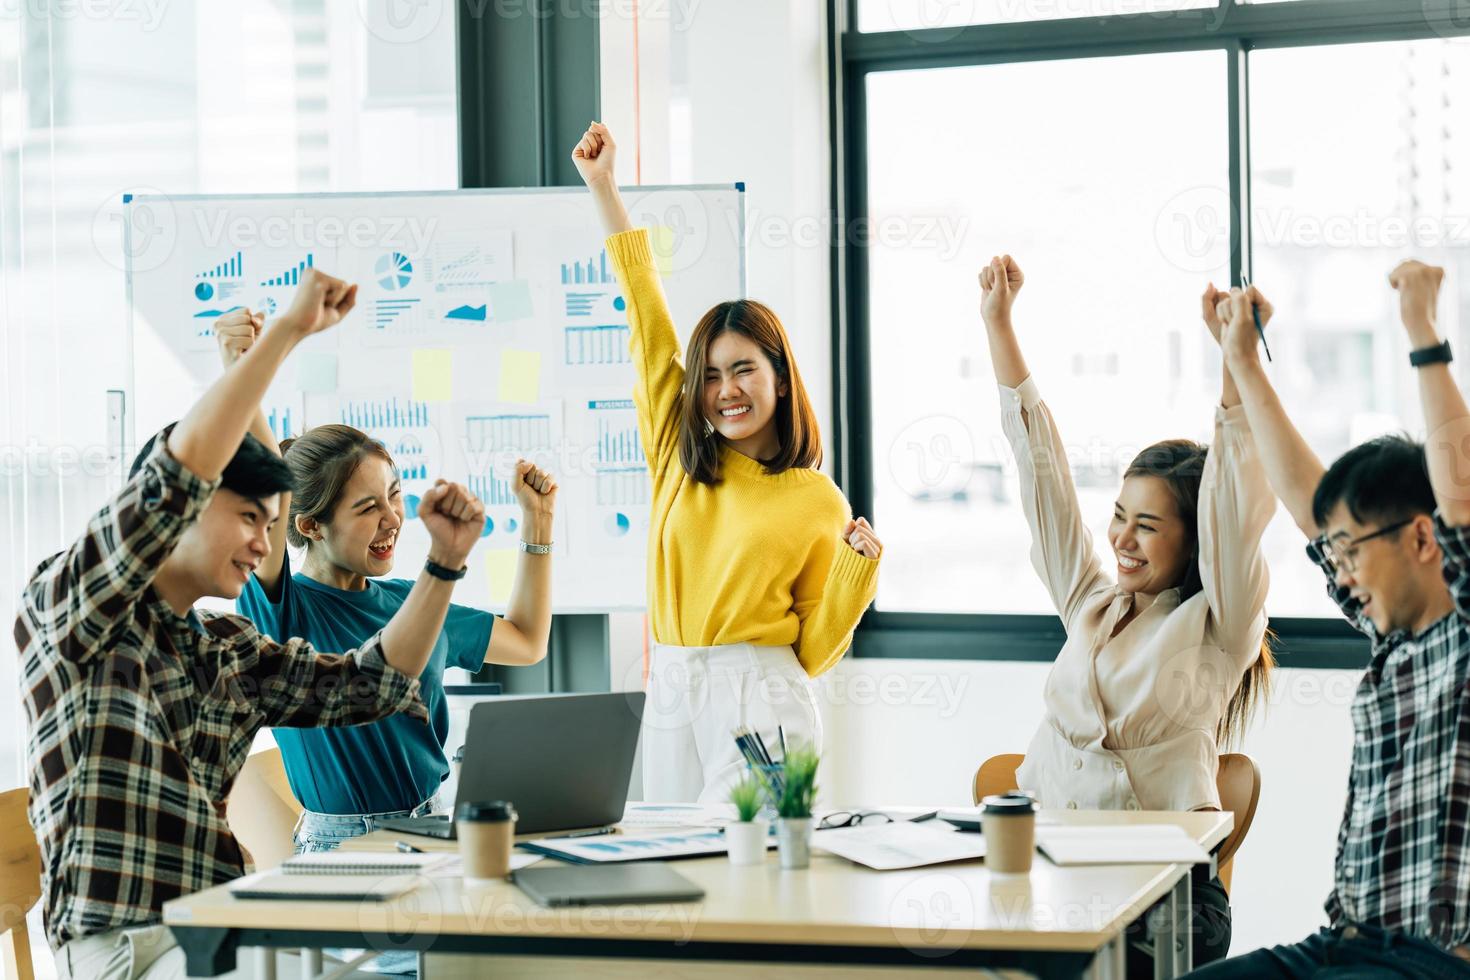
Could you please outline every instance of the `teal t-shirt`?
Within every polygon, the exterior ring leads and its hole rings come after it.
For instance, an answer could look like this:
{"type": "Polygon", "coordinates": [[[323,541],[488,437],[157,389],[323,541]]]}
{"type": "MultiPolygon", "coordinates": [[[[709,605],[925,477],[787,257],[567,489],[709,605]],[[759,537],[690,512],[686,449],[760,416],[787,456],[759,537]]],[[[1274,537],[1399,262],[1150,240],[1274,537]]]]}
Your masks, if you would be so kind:
{"type": "MultiPolygon", "coordinates": [[[[450,770],[443,748],[448,737],[449,716],[442,676],[446,665],[477,671],[482,667],[495,619],[489,612],[453,604],[420,678],[420,695],[430,718],[428,726],[406,715],[395,715],[373,723],[349,727],[273,730],[294,795],[309,811],[333,814],[379,813],[410,809],[433,795],[450,770]]],[[[413,583],[404,579],[368,580],[365,591],[345,591],[290,572],[289,556],[283,570],[279,599],[271,601],[253,575],[237,603],[238,612],[253,621],[261,632],[281,642],[290,637],[301,637],[322,653],[353,650],[384,628],[408,596],[413,583]]]]}

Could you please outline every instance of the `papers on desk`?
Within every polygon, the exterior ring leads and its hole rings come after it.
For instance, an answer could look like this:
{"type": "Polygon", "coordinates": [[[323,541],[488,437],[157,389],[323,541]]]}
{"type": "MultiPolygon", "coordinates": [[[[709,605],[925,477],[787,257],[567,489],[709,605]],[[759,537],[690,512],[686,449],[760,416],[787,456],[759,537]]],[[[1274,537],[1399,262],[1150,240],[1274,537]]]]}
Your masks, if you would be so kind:
{"type": "Polygon", "coordinates": [[[1178,825],[1136,825],[1038,826],[1036,832],[1038,849],[1057,865],[1159,864],[1172,863],[1209,863],[1210,855],[1178,825]]]}
{"type": "Polygon", "coordinates": [[[620,827],[627,828],[720,827],[736,819],[735,807],[728,804],[661,803],[628,803],[620,827]]]}
{"type": "MultiPolygon", "coordinates": [[[[591,838],[550,838],[520,843],[521,848],[575,863],[598,864],[650,860],[665,860],[726,854],[727,848],[722,832],[718,830],[694,830],[686,833],[639,836],[610,835],[591,838]]],[[[772,837],[767,846],[774,846],[775,841],[772,837]]]]}
{"type": "Polygon", "coordinates": [[[821,831],[813,835],[812,846],[876,870],[894,870],[982,858],[985,853],[985,842],[982,835],[956,833],[949,825],[937,825],[932,822],[915,823],[906,821],[821,831]]]}

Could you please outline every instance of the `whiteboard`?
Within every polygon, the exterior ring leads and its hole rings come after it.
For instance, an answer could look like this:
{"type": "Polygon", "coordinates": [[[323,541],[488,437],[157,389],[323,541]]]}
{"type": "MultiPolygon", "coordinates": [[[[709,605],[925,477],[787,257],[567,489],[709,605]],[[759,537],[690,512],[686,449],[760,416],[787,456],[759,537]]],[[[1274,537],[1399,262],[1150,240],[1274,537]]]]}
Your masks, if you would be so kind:
{"type": "MultiPolygon", "coordinates": [[[[428,549],[428,536],[413,515],[417,499],[439,477],[464,482],[486,502],[488,522],[455,601],[503,612],[517,558],[519,512],[508,482],[518,455],[551,469],[560,483],[555,524],[554,609],[564,613],[642,609],[646,605],[645,562],[650,505],[649,482],[636,424],[625,305],[608,260],[591,198],[583,188],[366,194],[130,196],[124,207],[132,387],[132,445],[180,417],[222,371],[212,332],[214,319],[236,306],[276,312],[288,305],[302,269],[311,266],[360,284],[356,309],[339,327],[301,343],[283,368],[262,406],[278,439],[330,421],[356,425],[386,444],[399,466],[409,517],[401,533],[394,575],[414,578],[428,549]]],[[[745,295],[743,184],[624,188],[633,224],[649,227],[675,321],[686,335],[710,305],[745,295]]]]}

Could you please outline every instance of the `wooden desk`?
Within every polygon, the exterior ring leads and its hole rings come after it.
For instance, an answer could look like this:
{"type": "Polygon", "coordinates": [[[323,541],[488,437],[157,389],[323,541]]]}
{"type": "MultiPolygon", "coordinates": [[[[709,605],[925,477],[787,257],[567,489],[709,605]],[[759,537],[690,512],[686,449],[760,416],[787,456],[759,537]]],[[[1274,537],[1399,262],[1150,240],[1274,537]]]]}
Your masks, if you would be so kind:
{"type": "MultiPolygon", "coordinates": [[[[1157,903],[1164,902],[1162,948],[1177,953],[1161,964],[1160,975],[1171,976],[1188,968],[1189,865],[1127,865],[1060,869],[1038,854],[1031,875],[1019,878],[991,874],[980,861],[878,873],[817,851],[809,870],[781,871],[773,853],[763,867],[734,868],[724,856],[678,861],[677,870],[704,888],[707,897],[696,903],[550,909],[539,906],[508,881],[468,888],[461,878],[431,878],[417,890],[390,903],[314,903],[238,900],[220,886],[165,904],[163,917],[188,955],[191,976],[213,976],[234,968],[237,947],[338,947],[528,957],[589,957],[607,960],[643,959],[942,968],[1019,968],[1044,977],[1124,977],[1124,930],[1157,903]]],[[[1231,813],[1046,812],[1042,819],[1066,824],[1176,823],[1210,851],[1220,844],[1234,827],[1231,813]]],[[[355,849],[383,849],[400,835],[382,831],[351,843],[355,849]]],[[[415,837],[417,847],[453,849],[454,844],[415,837]]]]}

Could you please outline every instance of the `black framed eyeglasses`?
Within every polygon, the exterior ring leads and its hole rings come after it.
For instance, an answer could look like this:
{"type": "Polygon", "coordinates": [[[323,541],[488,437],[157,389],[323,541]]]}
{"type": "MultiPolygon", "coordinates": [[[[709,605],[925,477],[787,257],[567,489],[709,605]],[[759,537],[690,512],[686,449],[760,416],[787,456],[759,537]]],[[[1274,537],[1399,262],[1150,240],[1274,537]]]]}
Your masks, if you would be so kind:
{"type": "Polygon", "coordinates": [[[893,818],[888,814],[875,811],[837,811],[823,817],[817,825],[818,830],[846,828],[863,824],[887,823],[893,822],[893,818]]]}
{"type": "Polygon", "coordinates": [[[1352,574],[1357,571],[1357,565],[1359,549],[1362,544],[1387,535],[1406,527],[1414,521],[1416,517],[1411,517],[1342,543],[1335,540],[1329,540],[1328,558],[1334,573],[1342,569],[1352,574]]]}

